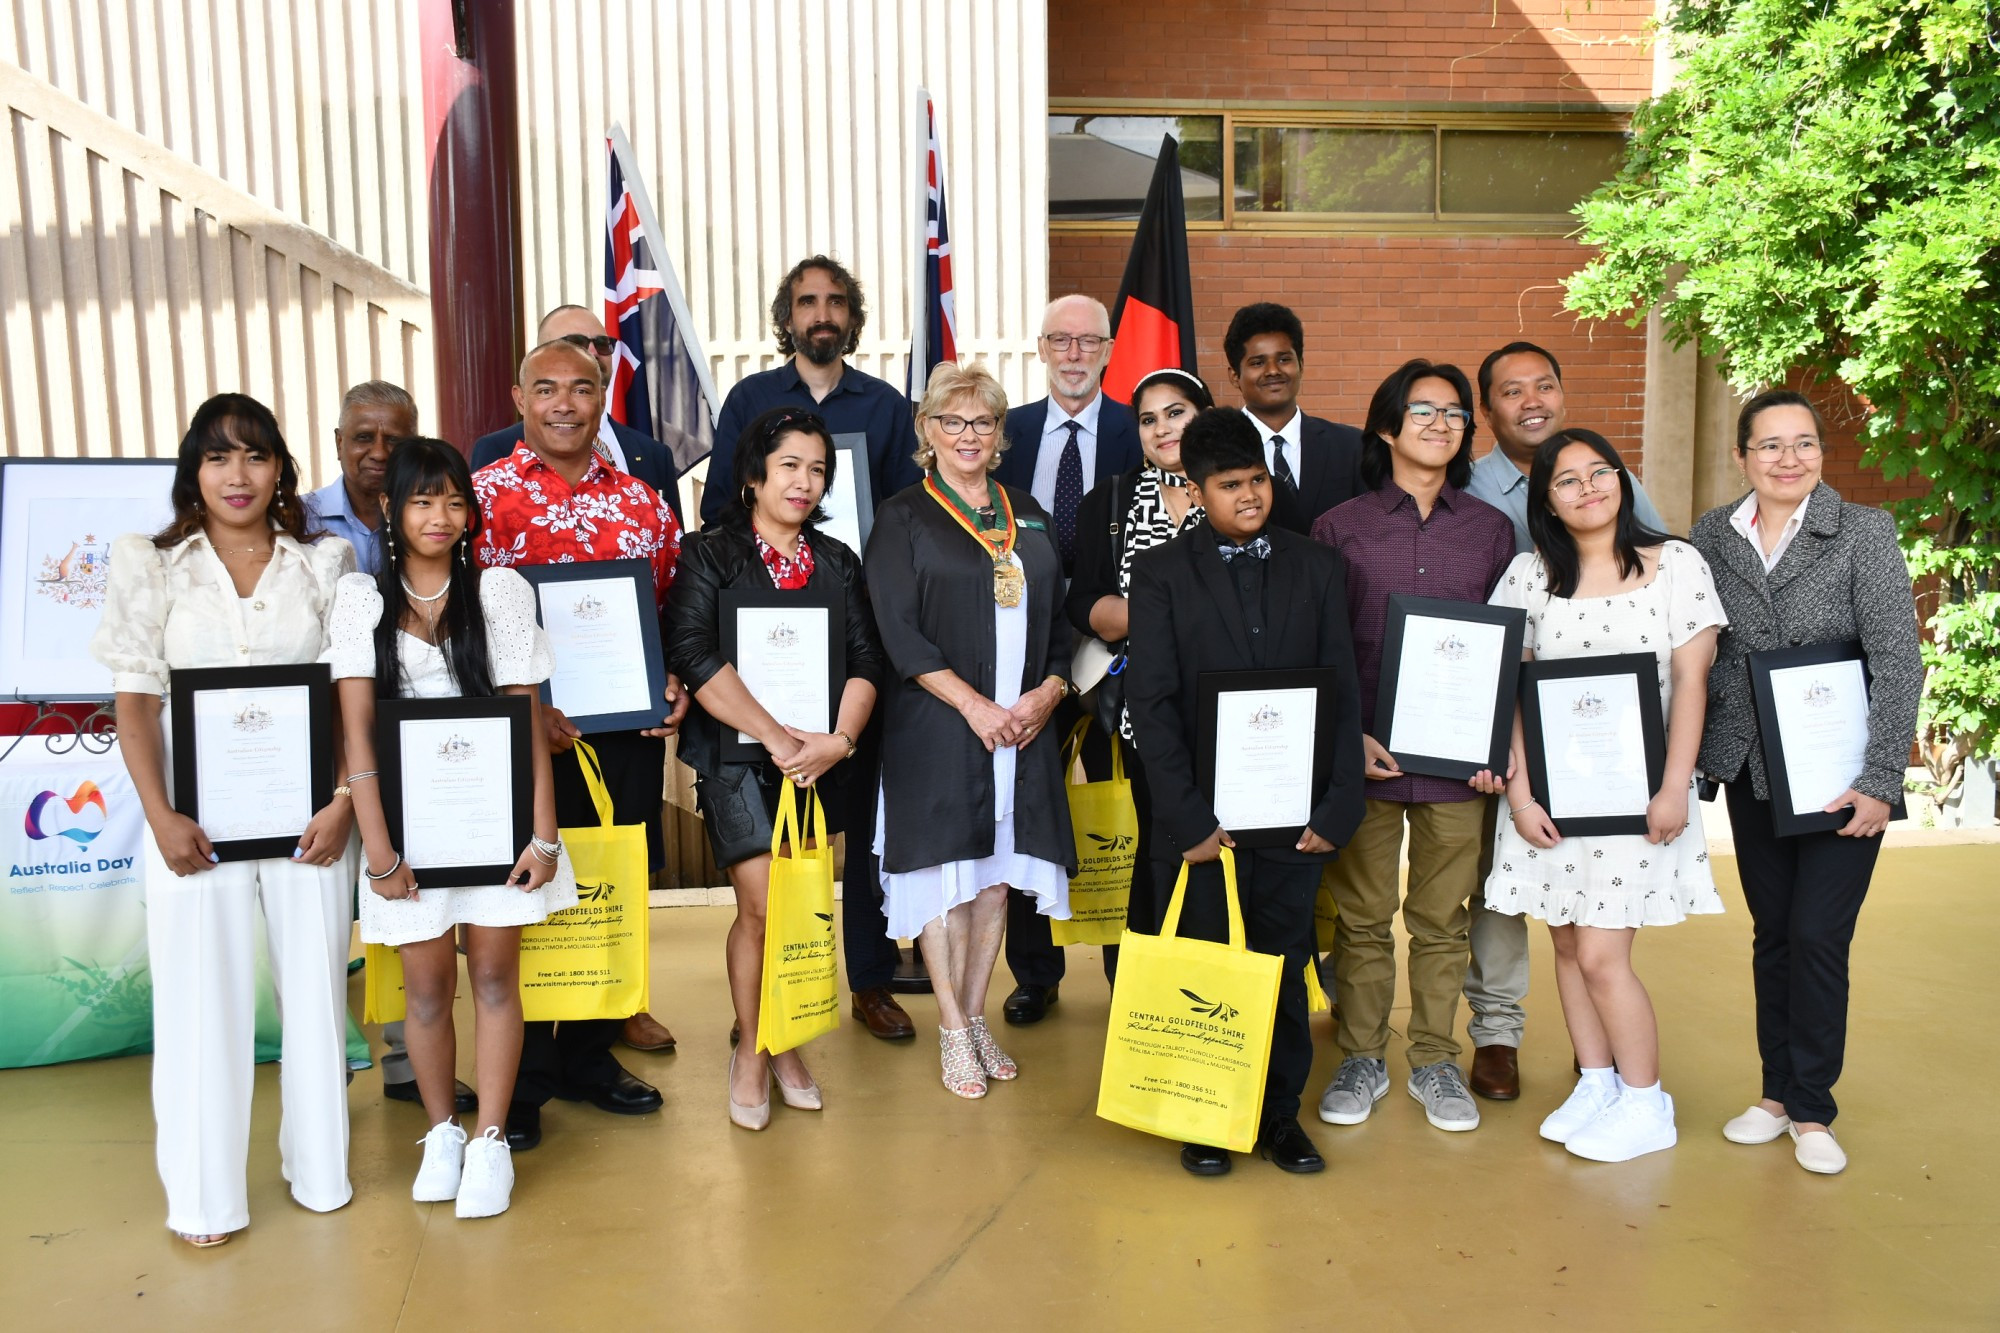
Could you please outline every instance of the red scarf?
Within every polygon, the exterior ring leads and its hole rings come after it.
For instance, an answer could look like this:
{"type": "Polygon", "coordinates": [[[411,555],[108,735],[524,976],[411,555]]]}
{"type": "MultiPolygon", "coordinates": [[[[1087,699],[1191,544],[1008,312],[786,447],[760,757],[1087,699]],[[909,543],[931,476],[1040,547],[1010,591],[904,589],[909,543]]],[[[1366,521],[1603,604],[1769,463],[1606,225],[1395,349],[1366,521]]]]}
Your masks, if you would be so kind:
{"type": "Polygon", "coordinates": [[[783,590],[798,590],[806,587],[816,567],[810,548],[802,532],[795,557],[786,557],[768,542],[761,533],[755,533],[757,549],[776,587],[783,590]]]}

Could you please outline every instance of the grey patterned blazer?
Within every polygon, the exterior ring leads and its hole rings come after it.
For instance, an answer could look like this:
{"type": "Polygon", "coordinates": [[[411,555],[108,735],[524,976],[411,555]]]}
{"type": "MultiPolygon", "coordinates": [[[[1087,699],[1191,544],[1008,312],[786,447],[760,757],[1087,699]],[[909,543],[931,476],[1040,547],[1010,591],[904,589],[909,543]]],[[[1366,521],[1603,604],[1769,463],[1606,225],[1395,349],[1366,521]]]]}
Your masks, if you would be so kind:
{"type": "Polygon", "coordinates": [[[1709,680],[1709,697],[1699,764],[1708,776],[1722,782],[1740,781],[1746,765],[1757,798],[1770,799],[1747,663],[1749,652],[1851,639],[1862,643],[1871,673],[1869,737],[1863,774],[1853,784],[1855,790],[1892,804],[1902,799],[1904,773],[1914,736],[1924,676],[1911,581],[1892,517],[1881,509],[1844,502],[1836,491],[1822,481],[1808,499],[1804,523],[1778,564],[1766,575],[1761,557],[1729,521],[1740,500],[1707,511],[1694,525],[1689,539],[1707,560],[1730,623],[1722,632],[1709,680]]]}

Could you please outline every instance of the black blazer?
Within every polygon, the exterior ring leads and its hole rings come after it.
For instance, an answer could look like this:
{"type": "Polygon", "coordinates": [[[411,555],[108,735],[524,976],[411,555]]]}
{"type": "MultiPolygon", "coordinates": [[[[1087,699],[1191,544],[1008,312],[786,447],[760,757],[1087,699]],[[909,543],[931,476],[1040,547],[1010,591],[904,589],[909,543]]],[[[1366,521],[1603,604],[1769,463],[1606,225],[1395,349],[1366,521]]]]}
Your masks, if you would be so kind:
{"type": "MultiPolygon", "coordinates": [[[[701,705],[699,692],[725,665],[718,595],[725,589],[773,587],[749,526],[732,522],[685,536],[669,603],[669,667],[694,695],[680,733],[679,757],[699,773],[716,775],[722,767],[721,726],[701,705]]],[[[806,532],[816,566],[807,586],[812,591],[840,590],[846,601],[846,675],[863,678],[880,687],[885,663],[858,556],[837,539],[814,528],[806,532]]],[[[827,776],[838,784],[848,766],[838,764],[827,776]]]]}
{"type": "MultiPolygon", "coordinates": [[[[897,492],[878,509],[865,555],[865,573],[890,671],[882,689],[883,870],[905,872],[993,854],[996,807],[992,756],[958,713],[914,681],[919,675],[950,668],[988,699],[994,697],[997,654],[991,558],[922,487],[897,492]]],[[[1015,548],[1027,578],[1028,631],[1020,689],[1034,688],[1049,674],[1067,675],[1072,636],[1061,611],[1064,585],[1048,516],[1026,491],[1008,487],[1006,493],[1018,518],[1041,525],[1022,528],[1015,548]]],[[[1019,750],[1013,816],[1017,851],[1076,871],[1076,862],[1061,757],[1061,738],[1046,730],[1019,750]]]]}
{"type": "MultiPolygon", "coordinates": [[[[1238,595],[1219,553],[1214,528],[1205,520],[1181,538],[1135,555],[1130,595],[1131,641],[1126,698],[1136,744],[1151,787],[1156,844],[1177,854],[1205,840],[1219,826],[1211,801],[1196,787],[1196,685],[1200,673],[1247,669],[1255,665],[1238,595]]],[[[1334,667],[1339,675],[1332,780],[1316,798],[1308,824],[1338,848],[1351,841],[1364,816],[1362,737],[1357,679],[1346,604],[1344,562],[1336,551],[1275,527],[1266,528],[1273,549],[1267,563],[1264,668],[1334,667]]],[[[1306,862],[1326,859],[1282,848],[1259,852],[1276,860],[1306,862]]]]}
{"type": "MultiPolygon", "coordinates": [[[[686,525],[681,513],[677,469],[671,451],[650,436],[613,420],[612,429],[626,457],[628,474],[645,482],[664,498],[685,530],[686,525]]],[[[470,456],[470,467],[476,471],[509,455],[524,439],[523,426],[517,421],[513,426],[483,436],[475,441],[470,456]]]]}
{"type": "MultiPolygon", "coordinates": [[[[1093,474],[1086,478],[1086,492],[1118,474],[1140,467],[1144,460],[1138,437],[1136,417],[1127,405],[1105,396],[1100,403],[1093,474]]],[[[1043,440],[1051,402],[1047,397],[1008,411],[1004,427],[1007,443],[994,479],[1022,491],[1031,491],[1040,446],[1043,440]]],[[[1078,533],[1084,531],[1079,520],[1078,533]]]]}
{"type": "MultiPolygon", "coordinates": [[[[1354,427],[1307,415],[1301,423],[1300,470],[1304,483],[1297,489],[1276,485],[1272,519],[1284,530],[1306,535],[1320,515],[1364,491],[1359,469],[1363,436],[1354,427]]],[[[1271,433],[1257,421],[1260,433],[1267,442],[1271,433]]]]}

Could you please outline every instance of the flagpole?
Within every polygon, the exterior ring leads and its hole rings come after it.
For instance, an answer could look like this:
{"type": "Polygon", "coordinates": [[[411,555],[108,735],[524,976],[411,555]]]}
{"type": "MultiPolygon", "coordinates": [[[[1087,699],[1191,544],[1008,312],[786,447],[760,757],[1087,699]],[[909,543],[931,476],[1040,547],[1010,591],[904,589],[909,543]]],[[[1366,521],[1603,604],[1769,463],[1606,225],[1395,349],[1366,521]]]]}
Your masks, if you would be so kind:
{"type": "Polygon", "coordinates": [[[677,323],[680,336],[687,347],[700,383],[713,430],[722,399],[714,381],[709,360],[702,347],[674,266],[636,160],[636,155],[621,124],[614,122],[608,133],[611,148],[620,163],[625,185],[655,259],[663,290],[677,323]]]}
{"type": "Polygon", "coordinates": [[[909,396],[913,402],[920,401],[927,382],[929,361],[928,332],[928,174],[928,152],[930,133],[930,96],[927,89],[921,86],[916,90],[912,144],[913,173],[916,184],[913,215],[915,244],[912,248],[914,259],[908,296],[911,330],[910,365],[906,375],[909,396]]]}

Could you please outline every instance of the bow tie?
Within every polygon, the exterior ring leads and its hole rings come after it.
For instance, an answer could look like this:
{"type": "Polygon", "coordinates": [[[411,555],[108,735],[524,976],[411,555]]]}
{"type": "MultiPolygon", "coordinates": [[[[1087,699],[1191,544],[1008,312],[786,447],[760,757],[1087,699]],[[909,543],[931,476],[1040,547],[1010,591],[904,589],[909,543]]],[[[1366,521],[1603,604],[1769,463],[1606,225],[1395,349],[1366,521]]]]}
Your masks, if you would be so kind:
{"type": "Polygon", "coordinates": [[[1271,551],[1271,545],[1266,537],[1260,536],[1243,545],[1234,545],[1224,542],[1219,542],[1219,552],[1225,563],[1229,563],[1237,556],[1246,554],[1260,561],[1267,559],[1271,551]]]}

